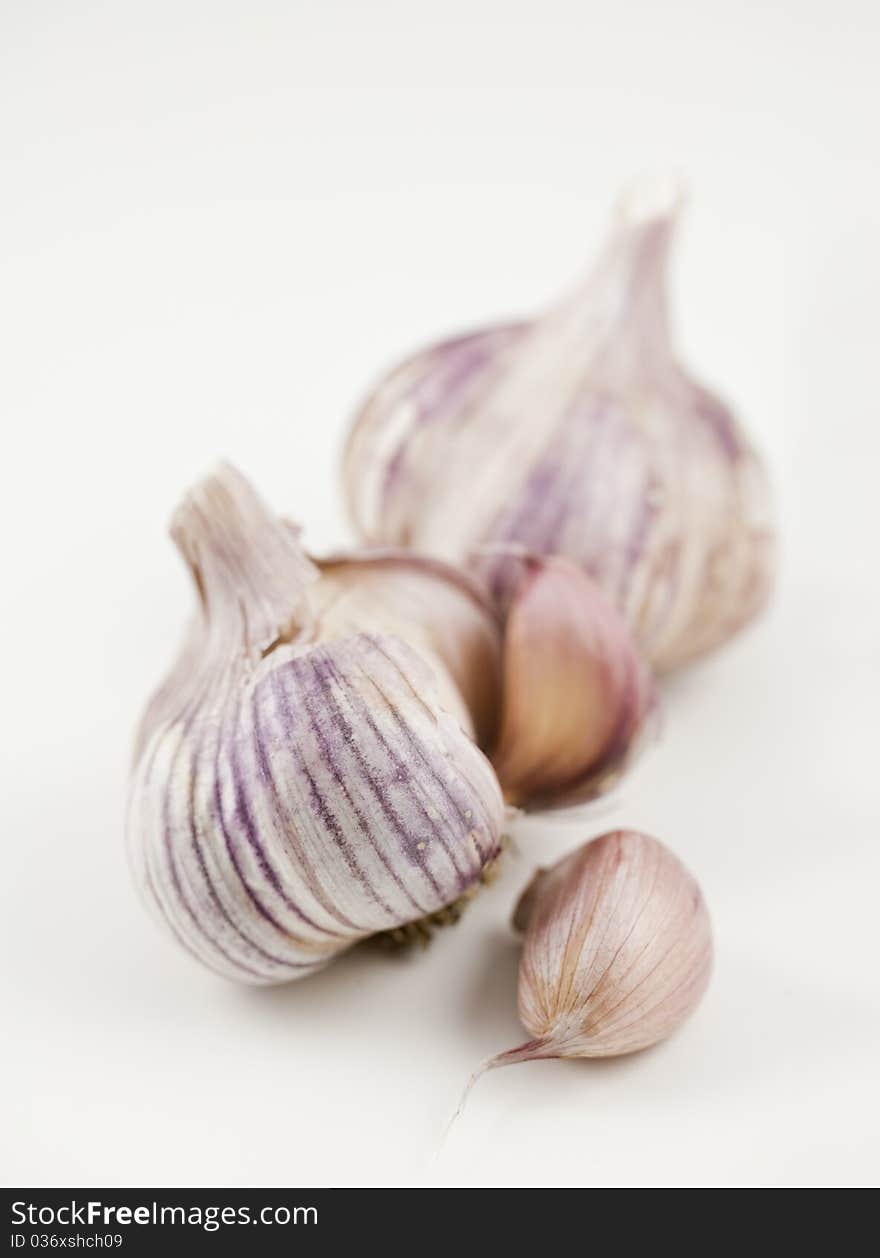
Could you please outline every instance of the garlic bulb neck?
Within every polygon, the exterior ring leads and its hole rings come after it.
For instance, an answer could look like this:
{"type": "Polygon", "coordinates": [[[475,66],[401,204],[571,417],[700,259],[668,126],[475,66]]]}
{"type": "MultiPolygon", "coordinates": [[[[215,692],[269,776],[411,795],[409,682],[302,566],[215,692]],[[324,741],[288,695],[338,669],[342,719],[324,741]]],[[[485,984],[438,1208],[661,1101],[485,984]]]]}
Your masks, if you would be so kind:
{"type": "Polygon", "coordinates": [[[308,586],[317,579],[317,570],[304,553],[293,530],[271,514],[243,476],[230,466],[225,464],[190,490],[173,515],[170,532],[193,575],[208,635],[227,644],[232,638],[243,644],[247,656],[258,659],[280,641],[290,641],[309,627],[308,586]]]}
{"type": "Polygon", "coordinates": [[[585,279],[561,299],[551,316],[560,354],[568,347],[560,332],[563,325],[570,324],[573,335],[581,334],[587,348],[592,342],[597,358],[611,365],[644,368],[668,365],[672,343],[667,293],[667,274],[670,252],[683,201],[681,189],[669,181],[647,181],[633,186],[620,200],[610,234],[585,279]]]}

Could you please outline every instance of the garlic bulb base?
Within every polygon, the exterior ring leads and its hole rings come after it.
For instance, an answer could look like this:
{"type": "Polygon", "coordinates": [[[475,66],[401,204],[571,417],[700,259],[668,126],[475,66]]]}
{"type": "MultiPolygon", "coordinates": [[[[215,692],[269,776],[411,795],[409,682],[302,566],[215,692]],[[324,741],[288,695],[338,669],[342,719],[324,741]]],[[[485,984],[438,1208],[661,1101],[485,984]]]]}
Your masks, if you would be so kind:
{"type": "Polygon", "coordinates": [[[491,885],[498,877],[503,851],[484,866],[477,881],[473,884],[455,901],[434,913],[422,918],[376,935],[366,942],[394,951],[407,951],[415,947],[428,947],[438,930],[455,925],[460,921],[468,907],[484,887],[491,885]]]}

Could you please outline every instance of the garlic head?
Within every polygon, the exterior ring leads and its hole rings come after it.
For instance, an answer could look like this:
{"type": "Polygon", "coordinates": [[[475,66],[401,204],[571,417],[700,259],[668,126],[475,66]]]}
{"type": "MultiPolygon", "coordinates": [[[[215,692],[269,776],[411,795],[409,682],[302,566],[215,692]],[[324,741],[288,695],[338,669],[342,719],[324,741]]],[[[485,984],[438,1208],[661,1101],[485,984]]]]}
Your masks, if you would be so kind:
{"type": "MultiPolygon", "coordinates": [[[[148,904],[185,949],[218,973],[247,983],[276,983],[307,975],[362,938],[424,918],[448,906],[474,885],[498,851],[504,810],[495,774],[472,738],[472,717],[457,685],[455,651],[427,650],[433,630],[422,622],[434,606],[478,648],[485,676],[473,722],[480,722],[492,685],[494,619],[463,582],[415,563],[410,580],[431,583],[434,604],[424,588],[407,606],[404,566],[389,565],[396,588],[385,605],[375,591],[371,618],[358,564],[321,567],[307,559],[292,528],[272,515],[245,479],[231,467],[223,467],[189,493],[173,519],[172,534],[190,569],[198,597],[198,610],[177,664],[148,707],[141,727],[129,798],[128,841],[135,878],[148,904]]],[[[366,583],[380,580],[378,564],[366,583]]]]}

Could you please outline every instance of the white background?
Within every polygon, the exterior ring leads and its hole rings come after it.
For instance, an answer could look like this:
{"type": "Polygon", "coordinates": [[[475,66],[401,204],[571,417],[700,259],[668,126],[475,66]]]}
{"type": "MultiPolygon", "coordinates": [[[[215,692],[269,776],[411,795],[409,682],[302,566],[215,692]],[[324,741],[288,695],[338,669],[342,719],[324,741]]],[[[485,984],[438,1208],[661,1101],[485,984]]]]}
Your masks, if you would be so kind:
{"type": "Polygon", "coordinates": [[[2,811],[0,875],[4,1104],[0,1177],[6,1183],[103,1185],[536,1184],[866,1184],[878,1180],[878,888],[878,534],[880,224],[878,10],[871,0],[710,3],[573,0],[280,0],[115,2],[5,0],[0,33],[0,311],[2,450],[2,811]],[[302,520],[316,549],[347,540],[335,473],[348,414],[379,369],[431,336],[538,307],[585,269],[621,183],[634,172],[672,168],[686,174],[692,195],[676,258],[674,301],[683,355],[699,374],[735,401],[773,469],[783,537],[782,581],[771,613],[740,642],[667,686],[665,734],[615,801],[573,824],[531,822],[501,882],[425,954],[398,960],[357,953],[297,987],[242,991],[194,967],[147,919],[128,879],[121,831],[131,731],[144,698],[170,662],[192,595],[164,527],[178,494],[220,455],[236,460],[278,508],[302,520]],[[522,1065],[484,1077],[444,1146],[441,1130],[471,1069],[486,1054],[518,1042],[511,904],[532,868],[614,823],[640,826],[665,838],[697,873],[713,911],[718,953],[713,985],[696,1017],[672,1042],[632,1060],[522,1065]]]}

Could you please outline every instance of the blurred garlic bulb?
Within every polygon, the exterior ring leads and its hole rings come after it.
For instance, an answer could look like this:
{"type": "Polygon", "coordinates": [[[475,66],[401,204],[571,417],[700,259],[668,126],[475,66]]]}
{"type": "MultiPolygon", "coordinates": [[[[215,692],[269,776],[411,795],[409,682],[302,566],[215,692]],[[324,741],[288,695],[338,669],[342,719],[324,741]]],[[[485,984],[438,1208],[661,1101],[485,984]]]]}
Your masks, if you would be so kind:
{"type": "Polygon", "coordinates": [[[492,613],[465,579],[430,561],[389,556],[314,564],[303,554],[294,529],[274,517],[239,473],[225,466],[189,493],[174,517],[171,532],[191,571],[198,595],[198,612],[176,667],[148,707],[139,736],[129,804],[129,847],[137,881],[149,903],[184,947],[216,972],[245,982],[270,984],[309,974],[361,938],[430,916],[468,892],[499,848],[504,806],[495,775],[471,736],[492,726],[498,701],[498,628],[492,613]]]}
{"type": "Polygon", "coordinates": [[[520,571],[504,624],[502,710],[493,762],[508,802],[528,808],[568,806],[593,797],[612,786],[641,746],[657,708],[653,681],[634,644],[625,624],[594,581],[568,559],[520,559],[520,571]]]}
{"type": "Polygon", "coordinates": [[[622,613],[654,668],[667,669],[720,645],[756,615],[767,598],[773,575],[774,547],[768,488],[762,466],[734,417],[720,400],[688,377],[675,360],[668,322],[665,280],[667,257],[679,206],[675,190],[636,188],[623,200],[611,236],[586,282],[537,318],[458,337],[418,353],[391,372],[364,402],[344,455],[344,483],[352,517],[363,538],[372,543],[408,547],[471,566],[502,598],[508,594],[514,565],[504,549],[517,544],[533,553],[567,555],[595,578],[622,613]]]}
{"type": "Polygon", "coordinates": [[[539,871],[520,899],[513,924],[525,932],[519,975],[518,1012],[532,1040],[489,1061],[487,1067],[540,1058],[616,1056],[644,1049],[673,1033],[696,1008],[708,983],[712,962],[711,930],[707,910],[697,883],[677,858],[657,840],[636,831],[615,831],[585,844],[548,870],[539,871]]]}

